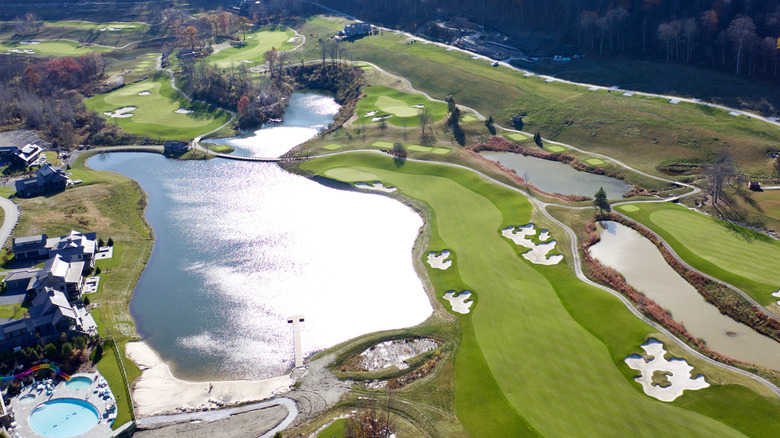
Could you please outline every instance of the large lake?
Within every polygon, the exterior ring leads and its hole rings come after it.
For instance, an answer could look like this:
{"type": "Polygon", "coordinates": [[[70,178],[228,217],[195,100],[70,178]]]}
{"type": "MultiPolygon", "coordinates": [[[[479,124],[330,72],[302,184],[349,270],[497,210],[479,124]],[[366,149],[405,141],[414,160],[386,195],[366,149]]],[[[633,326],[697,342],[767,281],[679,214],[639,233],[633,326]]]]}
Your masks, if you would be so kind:
{"type": "MultiPolygon", "coordinates": [[[[112,153],[95,156],[87,162],[91,168],[118,172],[138,181],[148,195],[147,219],[154,231],[155,242],[151,258],[139,281],[129,305],[140,335],[171,365],[177,377],[194,380],[246,378],[255,379],[279,375],[293,365],[292,326],[286,322],[288,316],[303,314],[302,343],[305,354],[321,350],[365,333],[415,325],[425,320],[433,309],[413,267],[412,248],[423,220],[401,203],[379,195],[337,190],[286,172],[274,164],[215,159],[208,161],[180,161],[144,153],[112,153]]],[[[267,154],[262,139],[232,139],[241,154],[267,154]]]]}

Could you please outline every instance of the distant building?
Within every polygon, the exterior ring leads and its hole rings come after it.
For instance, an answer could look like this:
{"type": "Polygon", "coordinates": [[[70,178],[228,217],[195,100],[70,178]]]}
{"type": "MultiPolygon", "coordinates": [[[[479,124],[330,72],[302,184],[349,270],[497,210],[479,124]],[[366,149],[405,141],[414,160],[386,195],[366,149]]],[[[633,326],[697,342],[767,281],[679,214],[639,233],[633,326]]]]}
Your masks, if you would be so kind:
{"type": "Polygon", "coordinates": [[[360,22],[346,25],[335,37],[337,40],[341,40],[360,37],[370,35],[372,31],[372,27],[370,23],[360,22]]]}
{"type": "Polygon", "coordinates": [[[25,197],[29,197],[49,192],[64,190],[70,181],[68,177],[62,169],[58,167],[53,167],[47,162],[36,171],[36,176],[29,178],[16,181],[15,185],[18,196],[25,197]]]}
{"type": "Polygon", "coordinates": [[[43,150],[41,147],[36,144],[28,144],[18,149],[13,153],[12,162],[16,165],[20,167],[28,167],[34,163],[40,156],[43,150]]]}
{"type": "Polygon", "coordinates": [[[17,151],[27,145],[37,145],[43,149],[48,149],[52,147],[51,143],[44,140],[31,131],[25,130],[14,130],[10,131],[0,132],[0,161],[5,162],[10,162],[17,151]]]}
{"type": "Polygon", "coordinates": [[[756,191],[762,191],[760,182],[754,181],[750,181],[748,184],[748,186],[749,190],[756,191]]]}
{"type": "Polygon", "coordinates": [[[164,144],[164,154],[176,155],[183,154],[191,149],[190,143],[182,141],[166,140],[164,144]]]}

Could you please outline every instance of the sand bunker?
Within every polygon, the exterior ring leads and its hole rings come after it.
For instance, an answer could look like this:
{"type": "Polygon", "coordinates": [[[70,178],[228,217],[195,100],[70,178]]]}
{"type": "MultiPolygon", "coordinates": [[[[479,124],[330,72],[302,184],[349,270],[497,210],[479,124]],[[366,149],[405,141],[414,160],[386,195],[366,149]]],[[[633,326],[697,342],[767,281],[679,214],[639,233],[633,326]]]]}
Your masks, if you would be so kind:
{"type": "Polygon", "coordinates": [[[385,187],[382,182],[376,181],[371,185],[362,182],[354,183],[355,187],[360,189],[367,190],[371,190],[378,191],[386,193],[391,193],[396,191],[398,189],[395,187],[385,187]]]}
{"type": "MultiPolygon", "coordinates": [[[[778,291],[771,294],[773,297],[780,298],[780,290],[778,290],[778,291]]],[[[777,304],[780,305],[780,299],[778,302],[777,300],[777,304]]]]}
{"type": "Polygon", "coordinates": [[[388,116],[384,116],[376,117],[372,118],[372,122],[381,121],[383,121],[390,118],[392,116],[390,115],[386,115],[388,116]]]}
{"type": "Polygon", "coordinates": [[[563,255],[558,254],[547,256],[548,253],[554,249],[557,242],[555,240],[547,241],[550,237],[549,231],[543,229],[539,236],[539,240],[544,243],[535,244],[529,237],[536,235],[537,231],[533,223],[530,223],[525,225],[516,227],[510,226],[502,230],[502,235],[510,239],[516,244],[530,249],[531,250],[522,254],[523,257],[535,264],[548,265],[558,264],[563,259],[563,255]]]}
{"type": "Polygon", "coordinates": [[[377,113],[376,109],[375,111],[371,111],[366,113],[364,117],[372,117],[376,115],[377,113]]]}
{"type": "Polygon", "coordinates": [[[402,370],[410,367],[405,361],[419,354],[436,349],[440,345],[437,341],[431,338],[422,338],[424,339],[402,340],[393,340],[384,342],[377,344],[362,352],[357,367],[366,371],[374,371],[390,367],[395,366],[402,370]]]}
{"type": "Polygon", "coordinates": [[[452,260],[447,260],[450,255],[450,250],[443,250],[438,256],[436,251],[430,251],[428,254],[427,260],[430,266],[437,269],[444,270],[448,269],[452,265],[452,260]]]}
{"type": "Polygon", "coordinates": [[[186,108],[180,108],[174,111],[174,112],[178,114],[190,114],[194,112],[195,111],[184,109],[186,108]]]}
{"type": "Polygon", "coordinates": [[[470,312],[470,308],[474,301],[470,299],[471,295],[471,291],[464,291],[457,293],[454,291],[449,291],[445,293],[444,298],[449,301],[453,311],[462,314],[467,314],[470,312]]]}
{"type": "Polygon", "coordinates": [[[599,90],[599,87],[595,87],[596,86],[592,87],[589,87],[588,90],[591,91],[595,91],[599,90]]]}
{"type": "Polygon", "coordinates": [[[104,112],[104,116],[105,115],[112,118],[128,118],[134,116],[131,112],[137,109],[135,106],[130,106],[126,107],[120,108],[113,112],[109,111],[104,112]]]}
{"type": "Polygon", "coordinates": [[[622,94],[624,95],[622,96],[630,97],[634,95],[634,93],[632,92],[626,92],[622,94]]]}
{"type": "Polygon", "coordinates": [[[417,105],[411,105],[411,107],[416,108],[424,108],[424,105],[420,104],[415,104],[417,105]]]}
{"type": "Polygon", "coordinates": [[[630,356],[625,359],[625,363],[631,368],[639,371],[640,375],[634,379],[642,385],[646,394],[666,402],[670,402],[682,395],[684,390],[699,390],[710,386],[705,380],[704,376],[700,375],[692,380],[690,372],[694,369],[683,359],[673,358],[669,361],[664,358],[666,352],[661,342],[651,338],[642,347],[650,358],[646,359],[636,354],[630,356]],[[665,388],[653,382],[653,376],[656,371],[664,372],[669,384],[665,388]]]}
{"type": "Polygon", "coordinates": [[[679,104],[681,100],[676,98],[675,98],[668,101],[669,104],[679,104]]]}
{"type": "Polygon", "coordinates": [[[145,90],[143,91],[138,93],[139,96],[147,96],[151,94],[151,92],[147,90],[145,90]]]}

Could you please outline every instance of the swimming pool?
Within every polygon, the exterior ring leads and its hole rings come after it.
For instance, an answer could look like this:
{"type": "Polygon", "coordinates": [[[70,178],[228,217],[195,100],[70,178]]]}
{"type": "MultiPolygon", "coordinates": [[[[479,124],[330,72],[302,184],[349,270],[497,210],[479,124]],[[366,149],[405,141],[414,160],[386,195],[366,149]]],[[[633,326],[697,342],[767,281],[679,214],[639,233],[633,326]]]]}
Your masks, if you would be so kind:
{"type": "Polygon", "coordinates": [[[97,425],[99,421],[99,414],[97,408],[90,403],[82,400],[70,398],[50,400],[38,406],[30,413],[28,421],[30,426],[35,432],[50,438],[70,438],[83,434],[97,425]]]}
{"type": "Polygon", "coordinates": [[[92,383],[92,379],[88,377],[84,376],[78,376],[72,378],[66,382],[67,388],[73,390],[82,390],[88,388],[92,383]]]}

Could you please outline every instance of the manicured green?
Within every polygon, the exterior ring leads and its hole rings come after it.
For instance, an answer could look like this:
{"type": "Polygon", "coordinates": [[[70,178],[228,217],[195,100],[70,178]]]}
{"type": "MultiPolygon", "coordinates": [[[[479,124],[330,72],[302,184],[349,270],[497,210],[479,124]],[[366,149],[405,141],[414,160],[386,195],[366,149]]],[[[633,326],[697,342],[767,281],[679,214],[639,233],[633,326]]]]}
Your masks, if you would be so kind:
{"type": "Polygon", "coordinates": [[[406,148],[410,151],[421,152],[432,153],[442,155],[449,153],[451,149],[444,148],[432,147],[417,145],[407,145],[406,148]]]}
{"type": "Polygon", "coordinates": [[[320,432],[317,436],[319,438],[342,438],[346,436],[346,431],[347,419],[340,419],[335,421],[330,425],[320,432]]]}
{"type": "Polygon", "coordinates": [[[392,142],[382,141],[377,141],[373,143],[372,142],[371,146],[379,148],[393,148],[393,144],[392,142]]]}
{"type": "Polygon", "coordinates": [[[666,240],[681,258],[696,268],[707,274],[736,286],[763,305],[767,305],[777,300],[771,293],[777,291],[780,286],[780,270],[777,265],[780,258],[780,242],[770,238],[761,233],[693,211],[679,205],[667,203],[660,203],[631,204],[639,209],[632,212],[624,210],[630,217],[648,226],[666,240]]]}
{"type": "Polygon", "coordinates": [[[622,205],[615,207],[627,213],[639,211],[639,207],[635,205],[622,205]]]}
{"type": "Polygon", "coordinates": [[[35,55],[52,56],[56,56],[60,57],[67,56],[78,56],[86,54],[93,51],[103,53],[113,50],[112,48],[94,45],[83,45],[77,42],[66,40],[52,40],[50,41],[41,41],[40,44],[22,44],[19,42],[14,42],[10,41],[0,42],[0,53],[4,52],[8,52],[15,49],[20,50],[33,50],[35,55]]]}
{"type": "Polygon", "coordinates": [[[519,133],[511,133],[506,135],[506,137],[512,140],[519,141],[523,141],[529,139],[529,137],[523,134],[519,133]]]}
{"type": "Polygon", "coordinates": [[[460,120],[465,123],[468,122],[476,121],[478,120],[475,116],[467,114],[467,115],[462,116],[460,120]]]}
{"type": "MultiPolygon", "coordinates": [[[[356,153],[311,160],[301,167],[349,182],[366,180],[367,175],[397,187],[403,195],[423,202],[432,214],[430,249],[449,248],[456,256],[454,266],[446,271],[428,270],[438,296],[450,289],[474,291],[475,302],[469,315],[459,317],[465,329],[455,367],[455,408],[460,420],[471,436],[528,436],[537,433],[546,436],[737,436],[737,432],[720,422],[699,414],[716,416],[716,409],[695,404],[685,411],[646,396],[631,378],[634,373],[621,361],[629,354],[640,351],[640,345],[653,331],[630,314],[617,299],[576,279],[565,262],[554,266],[536,266],[521,258],[517,247],[498,233],[505,226],[529,223],[532,207],[525,197],[507,188],[496,185],[467,170],[427,163],[408,162],[397,168],[392,159],[375,153],[356,153]]],[[[753,417],[732,400],[724,409],[731,409],[739,420],[753,417]]],[[[753,392],[741,394],[754,402],[762,399],[753,392]]],[[[769,425],[779,422],[772,418],[764,420],[769,425]]],[[[553,228],[552,237],[563,238],[553,228]]]]}
{"type": "Polygon", "coordinates": [[[385,121],[396,126],[402,126],[405,122],[407,127],[419,126],[418,113],[425,108],[429,109],[434,123],[442,119],[447,109],[447,103],[432,101],[420,94],[408,94],[385,86],[375,85],[364,89],[365,97],[359,101],[356,110],[356,115],[367,123],[378,117],[391,116],[385,121]],[[375,111],[377,113],[369,117],[365,115],[375,111]],[[415,105],[422,106],[422,108],[413,107],[415,105]]]}
{"type": "Polygon", "coordinates": [[[568,150],[568,148],[558,145],[545,145],[544,148],[549,151],[552,152],[558,153],[563,152],[568,150]]]}
{"type": "Polygon", "coordinates": [[[343,145],[334,143],[330,143],[330,144],[323,146],[322,148],[326,150],[332,151],[337,150],[343,147],[343,145]]]}
{"type": "Polygon", "coordinates": [[[113,118],[104,116],[111,123],[115,123],[130,133],[157,138],[186,140],[215,129],[229,120],[230,115],[222,110],[200,102],[189,102],[171,87],[170,80],[166,77],[138,82],[115,90],[107,94],[98,95],[84,101],[89,110],[102,114],[107,111],[114,111],[121,107],[136,106],[130,118],[113,118]],[[180,108],[194,111],[190,114],[181,114],[174,112],[180,108]],[[149,95],[139,95],[147,90],[149,95]]]}
{"type": "Polygon", "coordinates": [[[606,163],[602,160],[598,158],[588,158],[582,161],[593,166],[600,166],[606,163]]]}
{"type": "Polygon", "coordinates": [[[239,64],[245,61],[250,61],[249,66],[260,65],[264,63],[264,53],[275,47],[279,51],[289,50],[293,48],[296,43],[287,41],[296,36],[295,33],[290,29],[279,27],[267,27],[247,33],[246,40],[247,45],[241,48],[231,47],[222,50],[208,57],[208,62],[221,68],[225,68],[239,64]]]}

